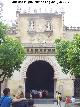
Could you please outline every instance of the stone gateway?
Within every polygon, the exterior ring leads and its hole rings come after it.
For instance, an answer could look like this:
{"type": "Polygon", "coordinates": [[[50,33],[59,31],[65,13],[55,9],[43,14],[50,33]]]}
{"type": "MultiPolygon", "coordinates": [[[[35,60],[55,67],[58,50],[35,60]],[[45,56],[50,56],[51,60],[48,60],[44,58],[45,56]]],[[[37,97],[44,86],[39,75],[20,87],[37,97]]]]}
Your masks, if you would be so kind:
{"type": "Polygon", "coordinates": [[[53,13],[19,13],[21,12],[17,10],[16,13],[17,18],[17,22],[16,26],[13,27],[14,29],[15,30],[11,29],[8,33],[13,36],[14,36],[20,40],[26,51],[26,57],[21,66],[20,72],[16,72],[16,70],[13,75],[7,82],[7,88],[8,86],[11,90],[12,94],[18,90],[22,90],[26,96],[27,93],[31,90],[47,90],[50,94],[51,92],[53,96],[55,99],[56,93],[56,91],[62,92],[61,93],[63,97],[68,96],[66,95],[73,96],[74,94],[74,81],[71,75],[69,74],[67,74],[67,75],[62,72],[61,67],[58,63],[55,56],[55,45],[54,43],[55,39],[60,38],[68,40],[72,40],[72,39],[74,35],[75,34],[80,32],[79,26],[78,28],[75,28],[71,27],[71,28],[64,26],[64,15],[63,13],[59,14],[53,13]]]}

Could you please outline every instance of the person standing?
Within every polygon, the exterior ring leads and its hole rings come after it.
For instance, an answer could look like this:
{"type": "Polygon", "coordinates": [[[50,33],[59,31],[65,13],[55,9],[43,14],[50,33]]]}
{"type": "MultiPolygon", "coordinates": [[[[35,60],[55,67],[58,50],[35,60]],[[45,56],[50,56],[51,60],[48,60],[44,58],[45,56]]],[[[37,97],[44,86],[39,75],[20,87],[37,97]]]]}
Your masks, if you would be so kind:
{"type": "Polygon", "coordinates": [[[74,107],[75,102],[76,100],[74,96],[72,96],[71,99],[71,105],[74,107]]]}
{"type": "Polygon", "coordinates": [[[18,102],[23,100],[24,99],[26,98],[14,99],[12,99],[10,95],[10,89],[8,88],[6,88],[3,90],[4,96],[3,95],[0,99],[0,107],[12,107],[12,103],[14,102],[18,102]]]}
{"type": "Polygon", "coordinates": [[[74,105],[75,101],[75,97],[73,95],[71,98],[71,101],[74,105]]]}
{"type": "Polygon", "coordinates": [[[58,106],[61,107],[61,103],[62,99],[61,93],[58,92],[58,106]]]}
{"type": "Polygon", "coordinates": [[[24,93],[21,91],[17,93],[15,97],[16,97],[16,99],[24,98],[24,93]]]}
{"type": "Polygon", "coordinates": [[[65,107],[67,107],[71,106],[71,97],[70,96],[66,96],[65,105],[65,107]]]}
{"type": "Polygon", "coordinates": [[[61,93],[60,93],[56,91],[56,98],[58,107],[61,107],[61,102],[62,98],[61,93]]]}
{"type": "Polygon", "coordinates": [[[35,106],[34,105],[34,100],[29,99],[28,102],[28,107],[37,107],[35,106]]]}
{"type": "Polygon", "coordinates": [[[56,100],[58,106],[58,91],[56,91],[56,100]]]}
{"type": "Polygon", "coordinates": [[[42,90],[40,90],[39,93],[39,97],[42,98],[42,90]]]}

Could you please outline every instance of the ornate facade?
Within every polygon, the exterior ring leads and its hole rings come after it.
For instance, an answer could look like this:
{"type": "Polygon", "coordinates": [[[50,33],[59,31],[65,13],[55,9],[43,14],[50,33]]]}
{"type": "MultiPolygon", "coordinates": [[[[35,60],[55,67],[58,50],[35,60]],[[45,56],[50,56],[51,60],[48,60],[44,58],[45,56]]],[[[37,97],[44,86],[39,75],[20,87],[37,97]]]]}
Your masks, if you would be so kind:
{"type": "Polygon", "coordinates": [[[20,86],[22,86],[22,88],[24,91],[25,94],[25,81],[27,77],[26,74],[27,71],[29,66],[34,62],[37,61],[44,61],[49,63],[52,67],[54,71],[53,82],[54,80],[54,97],[57,90],[61,92],[63,96],[70,95],[74,95],[74,82],[70,74],[67,75],[63,73],[62,72],[61,68],[57,61],[55,57],[55,45],[54,43],[55,39],[60,38],[71,40],[72,40],[73,37],[75,33],[79,33],[80,32],[80,28],[79,27],[75,28],[71,27],[71,28],[64,26],[64,15],[62,12],[61,14],[55,13],[21,13],[18,11],[16,12],[17,18],[17,26],[15,27],[14,28],[17,29],[13,31],[13,28],[10,34],[18,38],[21,42],[26,50],[26,58],[23,63],[19,73],[15,71],[14,75],[13,76],[8,82],[8,87],[10,87],[12,91],[20,86]],[[14,88],[13,86],[14,83],[14,88]],[[17,81],[17,85],[16,83],[17,81]]]}

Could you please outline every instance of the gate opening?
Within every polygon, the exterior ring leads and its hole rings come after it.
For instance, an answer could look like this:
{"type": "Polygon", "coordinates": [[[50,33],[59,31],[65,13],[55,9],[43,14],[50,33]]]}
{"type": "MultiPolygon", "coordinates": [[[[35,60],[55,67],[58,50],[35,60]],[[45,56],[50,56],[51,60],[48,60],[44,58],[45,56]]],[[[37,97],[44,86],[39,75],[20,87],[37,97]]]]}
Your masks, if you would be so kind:
{"type": "Polygon", "coordinates": [[[49,97],[50,96],[54,96],[54,78],[53,80],[54,75],[54,71],[52,67],[48,62],[40,60],[36,61],[29,65],[29,66],[27,70],[26,75],[27,79],[26,77],[25,88],[25,94],[27,98],[27,93],[29,93],[33,90],[38,90],[36,91],[43,90],[41,91],[45,90],[49,93],[48,96],[49,97]]]}

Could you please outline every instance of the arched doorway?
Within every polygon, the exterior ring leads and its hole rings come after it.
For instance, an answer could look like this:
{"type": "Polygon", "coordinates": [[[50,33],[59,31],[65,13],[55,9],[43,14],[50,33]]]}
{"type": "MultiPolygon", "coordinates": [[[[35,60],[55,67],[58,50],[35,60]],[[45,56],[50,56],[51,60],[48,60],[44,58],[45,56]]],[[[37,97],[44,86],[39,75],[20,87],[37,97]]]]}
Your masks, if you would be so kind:
{"type": "Polygon", "coordinates": [[[27,79],[26,77],[25,88],[25,92],[27,93],[31,91],[32,90],[41,90],[39,89],[43,90],[47,90],[50,94],[51,92],[53,96],[54,94],[54,78],[53,80],[54,75],[54,71],[51,65],[47,62],[42,60],[37,60],[39,61],[36,61],[29,65],[29,66],[27,70],[26,75],[27,79]]]}

